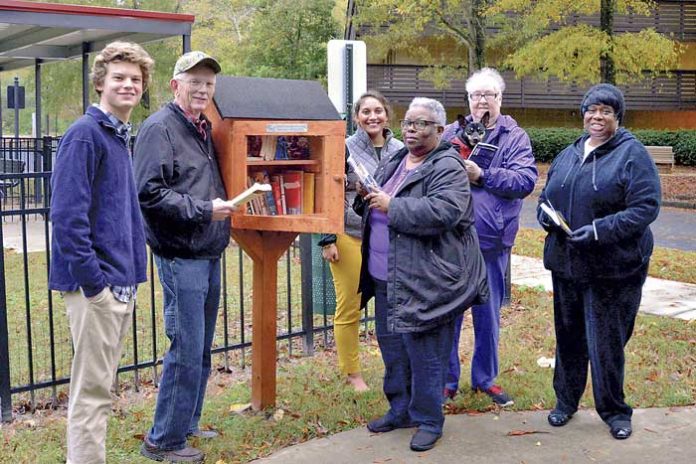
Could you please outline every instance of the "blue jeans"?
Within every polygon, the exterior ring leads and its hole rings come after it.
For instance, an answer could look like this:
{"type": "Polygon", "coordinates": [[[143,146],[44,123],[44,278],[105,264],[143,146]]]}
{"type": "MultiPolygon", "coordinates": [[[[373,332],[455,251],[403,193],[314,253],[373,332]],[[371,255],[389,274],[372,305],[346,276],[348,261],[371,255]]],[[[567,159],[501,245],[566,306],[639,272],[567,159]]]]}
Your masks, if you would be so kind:
{"type": "Polygon", "coordinates": [[[169,259],[154,255],[164,294],[165,333],[171,342],[170,348],[165,356],[153,426],[147,438],[161,450],[177,450],[185,448],[187,434],[197,431],[201,413],[206,387],[211,367],[211,347],[214,336],[220,296],[220,259],[200,260],[175,258],[169,259]]]}
{"type": "MultiPolygon", "coordinates": [[[[483,253],[486,268],[490,294],[488,302],[481,305],[476,305],[471,308],[473,321],[475,342],[471,366],[471,388],[485,390],[494,385],[499,370],[498,351],[500,316],[500,311],[505,294],[505,275],[510,253],[510,248],[500,251],[483,253]]],[[[456,318],[454,341],[450,356],[446,387],[452,391],[457,391],[461,370],[459,356],[459,341],[463,317],[463,315],[456,318]]]]}
{"type": "Polygon", "coordinates": [[[395,425],[404,425],[410,422],[415,423],[418,429],[441,435],[445,419],[442,410],[443,399],[442,392],[444,387],[448,364],[448,358],[452,344],[454,332],[454,320],[427,331],[410,333],[398,333],[388,332],[387,319],[388,307],[386,282],[375,279],[375,302],[377,339],[385,366],[383,389],[390,405],[387,417],[395,425]]]}

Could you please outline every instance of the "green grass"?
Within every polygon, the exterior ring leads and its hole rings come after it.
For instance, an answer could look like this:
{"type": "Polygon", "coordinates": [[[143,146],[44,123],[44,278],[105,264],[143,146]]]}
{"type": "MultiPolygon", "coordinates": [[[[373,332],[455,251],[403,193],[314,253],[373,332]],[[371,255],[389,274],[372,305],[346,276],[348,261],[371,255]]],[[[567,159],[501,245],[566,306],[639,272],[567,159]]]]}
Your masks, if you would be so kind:
{"type": "MultiPolygon", "coordinates": [[[[667,248],[655,247],[650,262],[649,275],[657,278],[671,280],[696,284],[696,251],[686,251],[667,248]]],[[[512,252],[516,254],[542,259],[543,253],[544,238],[546,237],[546,232],[542,230],[526,228],[521,228],[517,236],[512,252]]]]}
{"type": "MultiPolygon", "coordinates": [[[[22,254],[6,249],[4,253],[8,320],[11,386],[30,384],[29,353],[33,355],[33,379],[35,383],[51,380],[51,340],[50,321],[52,316],[56,378],[69,377],[72,352],[70,335],[63,301],[58,292],[51,292],[52,307],[49,311],[49,293],[47,286],[46,252],[22,254]],[[31,328],[31,351],[29,345],[28,328],[31,328]],[[27,300],[31,308],[29,318],[26,311],[27,300]],[[28,283],[23,276],[28,268],[28,283]]],[[[227,276],[228,314],[227,327],[229,344],[242,343],[242,328],[245,342],[251,341],[252,303],[252,261],[243,253],[243,272],[240,272],[239,253],[237,247],[230,247],[227,252],[226,271],[227,276]],[[240,314],[240,306],[244,303],[244,319],[240,314]],[[240,288],[243,288],[243,299],[240,298],[240,288]]],[[[154,277],[154,306],[150,301],[151,282],[148,276],[149,281],[139,286],[135,323],[138,346],[138,359],[141,363],[162,356],[169,345],[163,329],[162,306],[162,293],[158,278],[154,277]],[[156,350],[152,348],[153,319],[154,317],[156,350]]],[[[287,283],[288,265],[286,257],[281,258],[278,267],[278,334],[301,330],[301,282],[299,251],[290,253],[290,289],[287,283]],[[288,318],[288,292],[292,299],[291,318],[288,318]]],[[[132,330],[125,341],[122,365],[133,364],[135,357],[132,330]]],[[[214,346],[224,346],[224,322],[222,308],[219,315],[214,346]]],[[[49,388],[36,393],[38,403],[42,402],[52,393],[49,388]]],[[[141,380],[152,380],[151,369],[144,369],[139,372],[141,380]]],[[[14,396],[14,403],[25,403],[30,398],[28,394],[14,396]]],[[[323,315],[315,318],[315,326],[324,325],[323,315]]],[[[122,374],[121,378],[126,382],[131,381],[133,374],[122,374]]],[[[280,348],[288,349],[291,343],[287,341],[278,344],[280,348]]],[[[58,387],[57,393],[65,392],[65,387],[58,387]]],[[[292,349],[301,348],[295,341],[292,349]]]]}
{"type": "MultiPolygon", "coordinates": [[[[228,353],[228,364],[233,373],[217,372],[211,377],[202,426],[214,426],[223,433],[219,440],[198,444],[209,456],[208,462],[240,463],[249,461],[295,443],[357,427],[386,411],[387,404],[381,392],[382,363],[373,335],[368,332],[361,355],[364,374],[373,390],[360,396],[353,393],[338,375],[333,351],[321,349],[312,358],[299,358],[299,341],[293,343],[294,353],[289,355],[289,342],[279,342],[278,408],[284,411],[282,420],[273,420],[274,411],[239,414],[229,412],[230,405],[250,402],[249,353],[228,353]]],[[[662,407],[694,404],[696,396],[696,342],[693,322],[639,314],[634,335],[626,349],[627,363],[626,393],[628,402],[635,407],[662,407]]],[[[536,361],[540,356],[553,357],[555,342],[553,327],[551,294],[537,288],[515,286],[513,290],[513,303],[502,311],[499,382],[515,397],[515,410],[548,409],[553,406],[552,369],[538,367],[536,361]]],[[[46,290],[45,253],[31,253],[26,256],[30,271],[28,294],[23,281],[24,256],[11,252],[5,252],[13,385],[27,380],[26,361],[27,353],[25,299],[28,295],[31,302],[34,358],[37,381],[48,376],[49,354],[47,348],[48,294],[46,290]]],[[[66,387],[58,388],[59,410],[41,409],[2,427],[0,463],[57,463],[65,460],[65,411],[66,387]]],[[[149,369],[141,372],[142,385],[139,392],[133,391],[132,373],[124,376],[124,391],[115,406],[116,413],[110,420],[107,444],[108,462],[145,463],[138,453],[140,440],[151,424],[156,394],[150,380],[149,369]]],[[[239,318],[239,258],[233,250],[228,256],[227,267],[230,315],[228,326],[231,341],[238,341],[242,324],[247,328],[246,335],[250,339],[251,293],[251,263],[245,258],[244,301],[248,313],[243,321],[239,318]]],[[[487,396],[469,390],[467,370],[473,345],[471,321],[467,314],[460,346],[463,371],[459,396],[445,407],[449,414],[486,412],[494,409],[487,396]]],[[[650,272],[653,276],[696,283],[696,253],[657,248],[654,254],[650,272]]],[[[54,299],[54,319],[60,376],[69,374],[70,342],[61,298],[54,299]]],[[[140,357],[151,356],[149,283],[138,290],[143,305],[137,320],[140,357]]],[[[544,232],[522,229],[513,252],[540,258],[544,232]]],[[[291,258],[292,298],[299,306],[300,296],[298,257],[291,258]]],[[[279,264],[279,309],[286,306],[286,263],[279,264]]],[[[156,309],[158,349],[160,355],[167,346],[162,333],[160,311],[156,309]]],[[[590,382],[580,407],[593,408],[590,382]]],[[[279,310],[279,333],[288,329],[286,313],[279,310]]],[[[132,339],[128,338],[124,362],[132,362],[132,339]]],[[[299,327],[300,308],[293,308],[293,327],[299,327]]],[[[214,361],[223,372],[224,358],[216,354],[214,361]]],[[[221,343],[223,320],[219,318],[217,343],[221,343]]],[[[160,308],[161,289],[156,284],[156,307],[160,308]]],[[[26,401],[27,395],[18,395],[13,399],[16,405],[26,401]]],[[[323,317],[316,317],[316,325],[323,322],[323,317]]]]}
{"type": "MultiPolygon", "coordinates": [[[[278,408],[284,411],[282,420],[273,420],[275,410],[241,415],[230,411],[230,406],[250,401],[249,371],[235,368],[234,374],[217,374],[211,378],[202,426],[214,426],[222,432],[222,437],[215,441],[194,443],[207,453],[209,462],[242,463],[269,454],[277,449],[313,438],[363,426],[367,420],[385,413],[387,404],[381,392],[382,363],[374,340],[369,333],[361,353],[364,375],[373,390],[363,395],[354,394],[338,375],[334,353],[324,349],[311,358],[282,356],[278,365],[278,408]]],[[[627,368],[626,389],[627,401],[636,408],[693,405],[696,394],[696,376],[693,371],[696,360],[696,345],[693,322],[639,314],[634,334],[627,347],[627,368]]],[[[501,336],[499,381],[515,398],[515,410],[548,409],[553,406],[552,369],[538,367],[536,361],[540,356],[553,357],[554,348],[551,294],[534,288],[513,287],[513,304],[503,310],[501,336]]],[[[61,410],[56,412],[43,412],[3,428],[3,440],[0,445],[0,463],[51,463],[63,461],[65,451],[65,412],[61,410]]],[[[140,440],[151,424],[155,393],[151,387],[145,386],[141,392],[126,391],[117,405],[117,412],[110,420],[107,444],[108,462],[129,463],[148,463],[137,454],[140,440]]],[[[486,395],[470,392],[468,369],[473,340],[470,316],[466,316],[460,347],[463,369],[460,392],[455,401],[445,406],[448,413],[479,413],[494,410],[486,395]]],[[[589,382],[580,407],[594,407],[589,382]]]]}

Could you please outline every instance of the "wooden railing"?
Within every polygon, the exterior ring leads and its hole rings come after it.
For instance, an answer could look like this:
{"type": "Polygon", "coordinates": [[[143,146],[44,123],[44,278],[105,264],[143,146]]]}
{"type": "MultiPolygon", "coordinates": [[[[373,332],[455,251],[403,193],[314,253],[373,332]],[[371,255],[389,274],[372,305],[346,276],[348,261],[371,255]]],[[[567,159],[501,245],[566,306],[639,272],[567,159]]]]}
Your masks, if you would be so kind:
{"type": "MultiPolygon", "coordinates": [[[[414,65],[367,65],[367,86],[380,91],[394,104],[407,105],[414,96],[423,96],[438,99],[446,106],[467,107],[467,98],[464,80],[452,80],[448,89],[442,90],[436,89],[431,81],[420,79],[419,74],[425,67],[414,65]]],[[[632,109],[696,110],[696,71],[674,71],[668,75],[653,78],[649,77],[639,83],[620,86],[625,95],[627,106],[632,109]]],[[[540,81],[529,78],[517,79],[512,71],[502,72],[506,83],[505,106],[509,108],[576,108],[589,85],[564,84],[556,79],[540,81]]]]}

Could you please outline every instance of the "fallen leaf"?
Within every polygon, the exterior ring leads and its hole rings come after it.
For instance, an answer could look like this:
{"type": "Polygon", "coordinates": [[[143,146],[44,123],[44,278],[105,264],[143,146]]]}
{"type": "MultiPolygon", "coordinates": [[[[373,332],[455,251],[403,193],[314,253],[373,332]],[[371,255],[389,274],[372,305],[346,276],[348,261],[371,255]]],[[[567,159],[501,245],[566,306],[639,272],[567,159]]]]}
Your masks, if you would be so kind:
{"type": "Polygon", "coordinates": [[[229,412],[237,413],[240,414],[246,411],[251,409],[252,406],[251,403],[235,403],[231,405],[230,404],[229,412]]]}
{"type": "Polygon", "coordinates": [[[283,409],[277,409],[273,415],[273,417],[274,421],[279,422],[283,419],[285,412],[283,409]]]}
{"type": "Polygon", "coordinates": [[[544,434],[551,433],[547,431],[533,430],[512,430],[507,433],[507,436],[519,436],[535,434],[544,434]]]}

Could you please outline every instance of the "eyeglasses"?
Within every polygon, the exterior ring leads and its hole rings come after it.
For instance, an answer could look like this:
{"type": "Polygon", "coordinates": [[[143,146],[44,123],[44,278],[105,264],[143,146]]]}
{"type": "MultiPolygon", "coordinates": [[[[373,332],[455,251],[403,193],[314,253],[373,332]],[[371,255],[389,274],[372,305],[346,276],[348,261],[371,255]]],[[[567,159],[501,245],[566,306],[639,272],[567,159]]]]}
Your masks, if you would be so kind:
{"type": "Polygon", "coordinates": [[[419,119],[412,121],[413,120],[402,119],[400,123],[402,130],[406,130],[410,128],[410,127],[414,127],[416,131],[421,131],[430,125],[439,125],[439,123],[432,121],[427,120],[419,119]]]}
{"type": "Polygon", "coordinates": [[[587,116],[593,116],[598,113],[605,117],[609,117],[615,115],[615,113],[612,109],[604,108],[590,107],[585,110],[584,114],[587,116]]]}
{"type": "Polygon", "coordinates": [[[495,100],[497,98],[498,94],[499,93],[487,92],[474,92],[470,94],[469,95],[469,99],[473,102],[477,102],[481,100],[483,98],[485,98],[485,100],[490,102],[495,100]]]}
{"type": "Polygon", "coordinates": [[[215,88],[216,82],[208,82],[195,79],[185,80],[187,79],[178,79],[179,81],[187,84],[192,90],[196,91],[201,89],[206,88],[206,90],[211,90],[215,88]]]}

